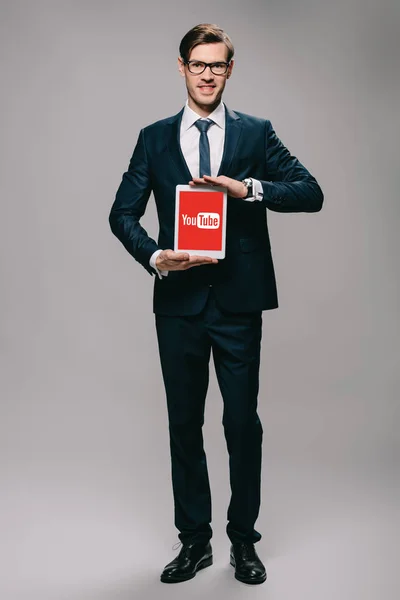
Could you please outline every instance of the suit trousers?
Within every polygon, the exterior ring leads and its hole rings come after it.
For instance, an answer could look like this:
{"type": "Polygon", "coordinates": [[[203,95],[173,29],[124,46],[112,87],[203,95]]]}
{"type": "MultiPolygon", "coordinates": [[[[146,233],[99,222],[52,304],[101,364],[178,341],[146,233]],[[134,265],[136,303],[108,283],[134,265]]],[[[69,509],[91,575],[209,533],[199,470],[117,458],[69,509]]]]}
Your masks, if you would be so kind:
{"type": "Polygon", "coordinates": [[[263,430],[257,411],[262,320],[262,312],[234,313],[226,312],[219,306],[215,296],[214,288],[210,285],[208,299],[200,314],[188,316],[173,316],[155,315],[159,352],[167,402],[175,525],[179,532],[178,536],[182,543],[207,541],[212,537],[211,518],[211,496],[206,457],[203,440],[204,409],[209,380],[209,361],[212,352],[217,379],[223,401],[223,416],[222,420],[229,458],[229,471],[231,496],[227,514],[226,532],[231,542],[244,541],[255,543],[261,539],[261,534],[253,528],[259,513],[260,501],[262,447],[263,430]]]}

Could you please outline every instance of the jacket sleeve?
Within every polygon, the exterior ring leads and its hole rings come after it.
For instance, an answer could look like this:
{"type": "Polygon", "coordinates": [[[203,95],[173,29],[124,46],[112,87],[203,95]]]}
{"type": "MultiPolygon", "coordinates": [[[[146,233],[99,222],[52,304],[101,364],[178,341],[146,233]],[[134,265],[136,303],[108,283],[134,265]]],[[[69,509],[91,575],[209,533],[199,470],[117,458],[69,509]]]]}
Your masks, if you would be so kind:
{"type": "Polygon", "coordinates": [[[151,180],[144,138],[144,129],[140,133],[127,170],[123,175],[113,204],[109,216],[109,222],[112,232],[121,242],[129,253],[152,275],[157,272],[150,266],[150,258],[158,246],[154,239],[148,236],[147,232],[140,224],[140,219],[145,211],[151,191],[151,180]]]}
{"type": "Polygon", "coordinates": [[[267,208],[279,212],[317,212],[321,210],[324,198],[322,190],[316,180],[306,168],[301,164],[297,158],[290,153],[277,136],[270,122],[266,120],[266,180],[261,180],[263,191],[263,202],[267,208]]]}

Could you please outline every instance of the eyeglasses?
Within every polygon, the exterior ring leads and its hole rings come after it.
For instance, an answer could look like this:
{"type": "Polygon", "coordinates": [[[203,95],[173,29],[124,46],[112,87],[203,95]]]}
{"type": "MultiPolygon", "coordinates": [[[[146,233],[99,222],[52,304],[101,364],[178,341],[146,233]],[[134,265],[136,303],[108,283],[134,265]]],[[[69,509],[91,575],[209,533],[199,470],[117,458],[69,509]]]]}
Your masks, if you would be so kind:
{"type": "Polygon", "coordinates": [[[201,61],[191,60],[189,61],[185,61],[185,63],[188,67],[188,70],[193,74],[199,75],[199,74],[203,73],[208,66],[210,67],[212,73],[216,75],[222,75],[226,73],[231,62],[222,62],[206,63],[201,61]]]}

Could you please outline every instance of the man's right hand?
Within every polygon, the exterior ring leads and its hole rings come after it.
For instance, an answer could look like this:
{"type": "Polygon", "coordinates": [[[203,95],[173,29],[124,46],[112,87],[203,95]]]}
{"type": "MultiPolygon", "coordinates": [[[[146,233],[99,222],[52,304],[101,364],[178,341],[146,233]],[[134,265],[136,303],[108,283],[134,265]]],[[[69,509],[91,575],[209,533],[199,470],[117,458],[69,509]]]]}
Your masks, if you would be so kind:
{"type": "Polygon", "coordinates": [[[165,271],[184,270],[196,266],[207,264],[214,264],[219,263],[217,259],[205,256],[192,255],[182,252],[176,252],[171,249],[164,250],[157,256],[155,264],[160,271],[167,270],[165,271]]]}

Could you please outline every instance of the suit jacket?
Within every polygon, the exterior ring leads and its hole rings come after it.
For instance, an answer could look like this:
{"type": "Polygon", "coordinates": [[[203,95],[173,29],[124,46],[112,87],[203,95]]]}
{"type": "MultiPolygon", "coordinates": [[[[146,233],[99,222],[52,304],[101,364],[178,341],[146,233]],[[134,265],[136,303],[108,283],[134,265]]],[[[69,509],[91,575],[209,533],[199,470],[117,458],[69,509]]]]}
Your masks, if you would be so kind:
{"type": "MultiPolygon", "coordinates": [[[[267,222],[267,208],[279,212],[318,212],[323,206],[323,193],[315,178],[283,144],[278,138],[269,121],[226,108],[225,144],[219,174],[239,180],[250,177],[260,180],[263,188],[264,200],[251,202],[227,196],[226,257],[215,264],[198,266],[182,271],[170,271],[167,277],[155,277],[153,292],[153,313],[168,315],[192,315],[200,312],[206,301],[211,283],[218,301],[222,308],[230,312],[249,312],[278,308],[277,289],[267,222]]],[[[177,184],[187,184],[192,178],[182,153],[179,140],[183,109],[174,116],[155,122],[141,130],[127,170],[123,175],[109,217],[111,230],[135,259],[152,275],[157,274],[148,262],[156,249],[174,248],[175,190],[177,184]],[[157,242],[149,236],[140,223],[153,190],[159,221],[159,233],[157,242]]]]}

